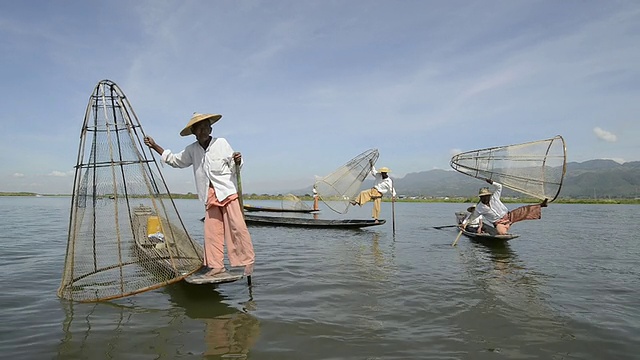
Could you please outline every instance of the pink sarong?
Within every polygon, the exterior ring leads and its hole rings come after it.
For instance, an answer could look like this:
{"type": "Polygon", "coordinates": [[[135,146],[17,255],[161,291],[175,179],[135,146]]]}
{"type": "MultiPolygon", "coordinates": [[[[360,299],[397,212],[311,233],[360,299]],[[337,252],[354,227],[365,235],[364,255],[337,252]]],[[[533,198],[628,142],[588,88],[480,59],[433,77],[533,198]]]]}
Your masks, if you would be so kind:
{"type": "Polygon", "coordinates": [[[209,187],[204,224],[204,246],[205,254],[204,265],[210,268],[219,269],[224,267],[224,245],[226,244],[229,262],[232,267],[243,266],[253,264],[255,260],[255,256],[251,238],[244,220],[243,212],[239,203],[237,194],[231,195],[221,202],[216,199],[214,187],[209,187]]]}

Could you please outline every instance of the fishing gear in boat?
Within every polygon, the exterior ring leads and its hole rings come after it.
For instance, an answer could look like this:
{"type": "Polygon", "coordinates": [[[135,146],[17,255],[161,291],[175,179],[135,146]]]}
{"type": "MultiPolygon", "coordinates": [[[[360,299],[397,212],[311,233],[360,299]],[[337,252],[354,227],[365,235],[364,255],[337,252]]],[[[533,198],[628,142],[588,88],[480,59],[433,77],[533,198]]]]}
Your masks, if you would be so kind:
{"type": "Polygon", "coordinates": [[[59,297],[73,301],[88,302],[115,299],[154,289],[179,281],[201,268],[203,261],[202,247],[191,239],[187,232],[156,161],[150,151],[145,153],[143,129],[126,96],[116,84],[109,80],[101,80],[90,95],[81,130],[71,201],[66,255],[61,283],[57,293],[59,297]]]}
{"type": "Polygon", "coordinates": [[[328,175],[323,177],[317,177],[314,185],[319,197],[329,208],[338,213],[343,214],[347,212],[349,207],[349,202],[359,194],[361,185],[364,180],[369,174],[373,165],[377,161],[379,154],[377,149],[370,149],[360,154],[328,175]]]}
{"type": "Polygon", "coordinates": [[[541,200],[548,199],[549,203],[556,199],[561,189],[566,170],[566,146],[563,137],[559,135],[552,138],[519,144],[494,147],[460,153],[451,158],[450,165],[453,169],[463,174],[480,179],[490,179],[497,182],[510,189],[541,200]]]}

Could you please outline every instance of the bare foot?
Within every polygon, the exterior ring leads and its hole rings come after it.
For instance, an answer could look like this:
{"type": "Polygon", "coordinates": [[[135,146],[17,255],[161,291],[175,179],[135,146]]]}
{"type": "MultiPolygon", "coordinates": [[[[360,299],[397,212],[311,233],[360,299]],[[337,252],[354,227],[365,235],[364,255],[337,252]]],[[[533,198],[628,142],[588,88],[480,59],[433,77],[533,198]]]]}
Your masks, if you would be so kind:
{"type": "Polygon", "coordinates": [[[213,268],[213,269],[206,273],[205,275],[208,276],[213,276],[221,274],[227,271],[226,270],[225,268],[213,268]]]}

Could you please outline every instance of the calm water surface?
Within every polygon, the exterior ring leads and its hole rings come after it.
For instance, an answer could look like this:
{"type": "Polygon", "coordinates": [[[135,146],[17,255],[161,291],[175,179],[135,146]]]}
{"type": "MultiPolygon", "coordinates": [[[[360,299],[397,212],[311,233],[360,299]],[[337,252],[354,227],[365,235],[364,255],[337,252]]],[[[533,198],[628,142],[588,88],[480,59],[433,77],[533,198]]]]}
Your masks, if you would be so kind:
{"type": "MultiPolygon", "coordinates": [[[[553,205],[543,210],[543,220],[517,223],[511,230],[521,236],[504,246],[492,247],[462,238],[454,249],[451,245],[458,232],[451,228],[437,230],[432,227],[453,224],[454,212],[466,209],[466,204],[395,203],[396,232],[394,236],[391,203],[383,203],[382,217],[389,221],[385,225],[357,230],[292,229],[275,227],[250,227],[258,260],[251,289],[242,281],[217,287],[178,284],[115,301],[89,304],[72,303],[57,298],[67,239],[70,198],[0,197],[1,271],[3,290],[0,294],[0,355],[13,359],[174,359],[179,358],[246,359],[636,359],[640,358],[640,257],[638,205],[553,205]]],[[[177,205],[192,237],[202,241],[202,208],[196,200],[177,200],[177,205]]],[[[336,214],[321,203],[321,218],[369,219],[371,203],[343,215],[336,214]]],[[[277,206],[278,202],[254,201],[252,205],[277,206]]]]}

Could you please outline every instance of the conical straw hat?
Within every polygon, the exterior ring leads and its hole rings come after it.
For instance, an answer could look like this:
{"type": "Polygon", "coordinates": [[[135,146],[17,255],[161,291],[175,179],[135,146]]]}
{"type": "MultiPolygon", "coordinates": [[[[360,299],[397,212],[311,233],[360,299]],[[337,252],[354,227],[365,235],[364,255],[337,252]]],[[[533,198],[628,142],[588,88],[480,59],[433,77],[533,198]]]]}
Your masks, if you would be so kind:
{"type": "Polygon", "coordinates": [[[209,120],[210,124],[212,125],[216,122],[221,119],[222,115],[216,114],[204,114],[194,113],[193,116],[185,127],[180,133],[181,136],[187,136],[193,134],[191,128],[195,124],[202,121],[209,120]]]}

